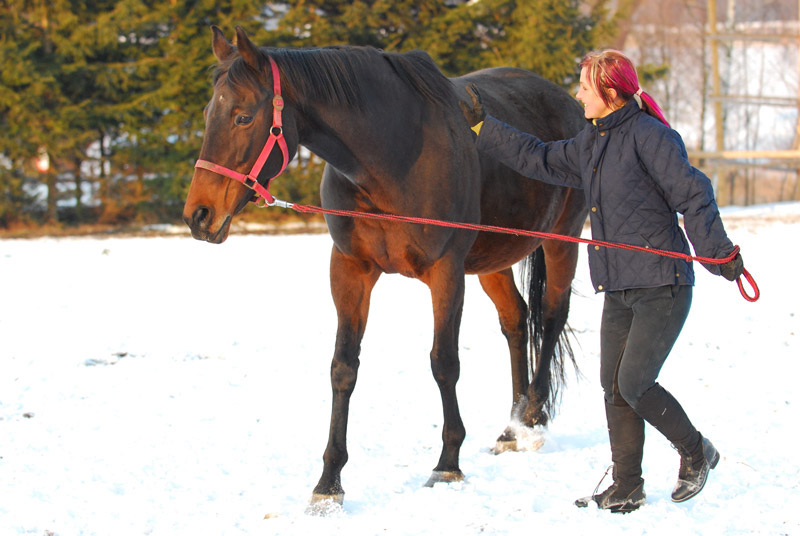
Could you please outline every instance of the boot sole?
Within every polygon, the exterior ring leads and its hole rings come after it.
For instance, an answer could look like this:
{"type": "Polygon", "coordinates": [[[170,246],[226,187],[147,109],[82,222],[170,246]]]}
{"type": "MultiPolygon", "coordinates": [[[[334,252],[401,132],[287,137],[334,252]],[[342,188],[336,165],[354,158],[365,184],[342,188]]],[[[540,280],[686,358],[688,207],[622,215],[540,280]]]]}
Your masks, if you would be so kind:
{"type": "MultiPolygon", "coordinates": [[[[635,503],[628,503],[604,509],[612,513],[620,513],[624,514],[632,512],[644,505],[646,501],[642,500],[641,502],[635,503]]],[[[581,498],[574,501],[574,505],[580,508],[584,508],[588,507],[589,503],[594,500],[592,496],[581,498]]]]}
{"type": "Polygon", "coordinates": [[[640,508],[644,503],[643,501],[639,503],[630,503],[616,507],[608,508],[607,510],[612,513],[616,513],[625,514],[630,513],[640,508]]]}

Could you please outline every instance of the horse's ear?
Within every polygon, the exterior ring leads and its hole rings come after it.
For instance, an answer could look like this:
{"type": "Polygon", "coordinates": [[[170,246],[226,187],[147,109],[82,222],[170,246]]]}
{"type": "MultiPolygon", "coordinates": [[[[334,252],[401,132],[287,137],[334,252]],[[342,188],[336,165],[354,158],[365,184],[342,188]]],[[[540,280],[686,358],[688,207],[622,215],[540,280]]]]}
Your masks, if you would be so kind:
{"type": "Polygon", "coordinates": [[[230,42],[228,42],[220,28],[216,26],[211,27],[213,33],[212,44],[212,49],[215,56],[220,62],[226,59],[233,52],[233,48],[230,42]]]}
{"type": "Polygon", "coordinates": [[[241,27],[237,26],[236,29],[236,44],[239,54],[245,61],[249,65],[258,71],[259,60],[259,56],[255,45],[251,42],[246,33],[241,27]]]}

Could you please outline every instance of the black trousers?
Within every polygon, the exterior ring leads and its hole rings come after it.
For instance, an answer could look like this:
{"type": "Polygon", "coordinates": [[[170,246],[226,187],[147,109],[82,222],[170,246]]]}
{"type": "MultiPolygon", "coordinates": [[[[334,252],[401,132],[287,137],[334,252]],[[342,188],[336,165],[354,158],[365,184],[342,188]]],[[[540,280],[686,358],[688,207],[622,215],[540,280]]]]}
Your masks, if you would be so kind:
{"type": "Polygon", "coordinates": [[[663,365],[683,327],[691,305],[693,287],[684,285],[631,289],[606,293],[601,326],[601,382],[606,402],[614,406],[629,406],[642,418],[658,429],[675,446],[690,450],[695,447],[699,439],[699,434],[676,399],[656,381],[663,365]]]}

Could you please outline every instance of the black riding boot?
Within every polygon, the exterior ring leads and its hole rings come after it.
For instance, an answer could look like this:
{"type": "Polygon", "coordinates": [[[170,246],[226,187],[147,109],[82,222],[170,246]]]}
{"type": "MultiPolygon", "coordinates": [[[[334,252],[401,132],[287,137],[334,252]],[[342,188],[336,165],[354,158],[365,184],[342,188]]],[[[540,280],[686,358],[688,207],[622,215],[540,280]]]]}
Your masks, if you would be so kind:
{"type": "Polygon", "coordinates": [[[711,442],[700,434],[700,440],[693,452],[684,451],[681,447],[675,446],[681,456],[681,461],[678,480],[671,496],[673,502],[683,502],[690,499],[702,491],[711,469],[715,468],[721,456],[711,442]]]}
{"type": "Polygon", "coordinates": [[[681,455],[681,461],[678,479],[672,495],[673,502],[683,502],[697,495],[703,488],[707,480],[710,469],[716,467],[720,456],[710,441],[702,436],[694,427],[683,409],[675,398],[657,383],[641,399],[636,411],[666,437],[681,455]]]}
{"type": "Polygon", "coordinates": [[[637,509],[645,502],[644,481],[642,477],[642,464],[644,441],[644,420],[628,405],[617,406],[606,402],[606,412],[613,465],[613,483],[608,489],[592,497],[600,509],[607,509],[616,513],[627,513],[637,509]]]}

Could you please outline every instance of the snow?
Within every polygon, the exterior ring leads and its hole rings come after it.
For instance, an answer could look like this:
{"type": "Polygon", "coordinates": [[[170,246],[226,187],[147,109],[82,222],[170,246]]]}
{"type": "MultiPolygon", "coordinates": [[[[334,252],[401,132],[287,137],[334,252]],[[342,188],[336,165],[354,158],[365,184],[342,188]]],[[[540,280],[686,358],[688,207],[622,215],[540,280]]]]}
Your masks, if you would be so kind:
{"type": "Polygon", "coordinates": [[[719,449],[723,457],[700,496],[678,505],[668,499],[677,475],[678,456],[659,433],[648,426],[644,465],[648,504],[626,517],[572,505],[575,498],[591,494],[610,461],[598,372],[598,329],[603,297],[592,293],[583,248],[570,315],[582,376],[571,374],[558,415],[542,434],[546,442],[540,450],[492,455],[489,450],[507,423],[511,400],[509,362],[494,310],[474,276],[469,277],[460,344],[462,372],[457,391],[468,435],[460,453],[465,482],[423,487],[440,454],[441,404],[428,359],[432,335],[430,296],[424,284],[398,276],[383,276],[374,292],[348,434],[350,459],[343,472],[345,503],[321,517],[304,513],[321,470],[330,410],[329,368],[336,324],[327,275],[331,239],[323,234],[281,236],[235,235],[218,247],[183,236],[0,240],[0,535],[348,535],[675,534],[800,534],[800,466],[796,452],[798,413],[798,256],[794,249],[800,229],[800,202],[724,211],[726,226],[763,293],[757,304],[744,301],[734,285],[697,267],[698,283],[689,320],[659,379],[682,403],[697,426],[719,449]]]}

